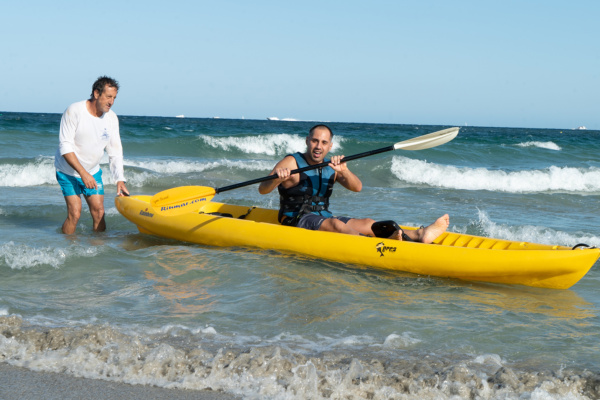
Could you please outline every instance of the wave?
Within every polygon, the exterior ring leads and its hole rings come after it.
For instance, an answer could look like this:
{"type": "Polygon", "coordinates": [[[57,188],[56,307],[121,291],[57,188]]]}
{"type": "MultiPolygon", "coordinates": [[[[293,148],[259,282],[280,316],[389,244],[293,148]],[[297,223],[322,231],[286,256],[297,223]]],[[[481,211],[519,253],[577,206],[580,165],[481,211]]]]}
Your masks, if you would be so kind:
{"type": "MultiPolygon", "coordinates": [[[[186,185],[190,184],[189,179],[185,174],[192,174],[195,182],[203,178],[208,178],[208,172],[213,172],[212,177],[214,178],[222,175],[231,176],[233,171],[263,171],[265,174],[271,171],[274,165],[273,161],[249,160],[231,160],[223,159],[217,161],[197,162],[199,161],[185,160],[171,161],[167,160],[161,161],[125,161],[126,168],[125,173],[128,187],[157,187],[179,185],[186,185]],[[195,177],[194,175],[204,173],[204,176],[195,177]]],[[[114,184],[110,178],[109,182],[114,184]]]]}
{"type": "MultiPolygon", "coordinates": [[[[306,150],[306,137],[301,135],[285,134],[265,134],[254,136],[237,136],[219,137],[204,135],[200,135],[199,138],[212,147],[227,151],[233,149],[252,154],[263,154],[271,156],[284,155],[296,152],[302,152],[306,150]]],[[[338,151],[345,138],[340,137],[335,137],[333,144],[332,151],[338,151]]]]}
{"type": "Polygon", "coordinates": [[[4,264],[14,270],[28,269],[33,267],[48,266],[58,268],[66,262],[69,257],[92,257],[98,254],[98,249],[95,247],[87,247],[75,246],[67,248],[58,248],[46,247],[38,248],[23,244],[16,244],[11,241],[0,245],[0,265],[4,264]]]}
{"type": "MultiPolygon", "coordinates": [[[[199,173],[214,170],[224,169],[229,170],[238,169],[244,171],[259,171],[270,172],[274,165],[274,161],[256,160],[230,160],[226,159],[202,162],[190,160],[154,160],[142,161],[125,159],[125,173],[128,187],[142,187],[148,185],[152,186],[154,182],[163,178],[179,174],[199,173]]],[[[0,187],[25,187],[45,185],[58,185],[56,178],[53,157],[39,157],[41,158],[23,164],[13,163],[0,165],[0,187]]],[[[104,184],[115,185],[106,159],[101,165],[103,173],[104,184]]]]}
{"type": "MultiPolygon", "coordinates": [[[[460,190],[484,190],[515,193],[562,192],[593,194],[600,194],[600,168],[596,167],[581,168],[552,166],[544,169],[513,171],[493,170],[485,168],[458,167],[432,163],[421,160],[416,160],[400,156],[392,157],[391,172],[398,180],[412,184],[460,190]]],[[[178,175],[201,173],[209,171],[225,172],[233,170],[269,173],[276,162],[267,160],[237,160],[224,158],[219,160],[198,161],[193,159],[161,159],[139,160],[125,159],[125,173],[128,185],[135,187],[152,186],[158,180],[162,180],[178,175]]],[[[25,187],[45,185],[57,185],[53,157],[39,157],[24,163],[12,162],[0,165],[0,187],[25,187]]],[[[109,185],[115,185],[108,167],[107,160],[103,160],[101,166],[105,183],[109,185]]]]}
{"type": "Polygon", "coordinates": [[[506,225],[500,225],[495,223],[491,220],[486,212],[478,209],[478,220],[475,224],[483,231],[483,236],[492,237],[500,239],[555,245],[561,245],[571,247],[580,243],[584,243],[596,247],[600,247],[600,237],[586,234],[576,235],[558,231],[545,227],[528,225],[515,227],[506,225]]]}
{"type": "Polygon", "coordinates": [[[47,184],[57,184],[54,165],[54,157],[37,157],[35,161],[24,164],[13,163],[5,164],[0,164],[0,186],[13,187],[18,187],[35,186],[47,184]]]}
{"type": "Polygon", "coordinates": [[[354,352],[340,349],[320,353],[295,349],[281,339],[284,335],[265,340],[257,339],[249,346],[232,344],[233,337],[221,335],[212,327],[200,329],[172,326],[155,333],[140,333],[133,329],[121,330],[113,326],[90,323],[80,326],[58,327],[54,326],[33,327],[18,315],[0,315],[0,361],[38,371],[64,373],[72,376],[170,388],[220,391],[249,399],[389,398],[418,399],[461,398],[481,398],[492,399],[521,398],[527,392],[527,398],[562,399],[598,398],[600,390],[595,383],[600,377],[598,373],[574,367],[562,367],[558,370],[536,367],[514,366],[496,354],[462,355],[437,355],[431,352],[424,353],[410,349],[411,334],[391,335],[381,344],[372,339],[364,345],[365,351],[354,352]]]}
{"type": "Polygon", "coordinates": [[[558,191],[581,193],[600,193],[600,168],[595,167],[585,168],[561,167],[553,166],[539,170],[527,170],[510,172],[480,168],[457,167],[430,163],[420,160],[415,160],[403,157],[393,156],[391,171],[399,180],[410,183],[451,189],[470,190],[484,190],[517,193],[528,193],[558,191]]]}
{"type": "Polygon", "coordinates": [[[226,168],[231,169],[236,168],[251,171],[270,171],[274,165],[273,161],[250,160],[240,160],[236,161],[232,160],[223,159],[218,161],[205,162],[201,162],[186,160],[172,161],[168,160],[162,161],[125,161],[126,166],[133,166],[149,170],[163,174],[174,174],[200,172],[222,168],[226,168]]]}
{"type": "Polygon", "coordinates": [[[560,151],[562,148],[555,143],[550,141],[546,142],[534,141],[530,141],[528,142],[520,143],[515,146],[522,147],[537,147],[551,150],[560,151]]]}

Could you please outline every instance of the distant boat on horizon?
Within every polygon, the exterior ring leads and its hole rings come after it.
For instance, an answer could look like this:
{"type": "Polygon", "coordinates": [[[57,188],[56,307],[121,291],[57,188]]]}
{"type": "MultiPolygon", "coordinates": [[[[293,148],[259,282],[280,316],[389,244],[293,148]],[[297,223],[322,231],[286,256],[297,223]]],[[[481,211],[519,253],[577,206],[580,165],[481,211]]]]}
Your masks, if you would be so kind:
{"type": "Polygon", "coordinates": [[[185,117],[182,113],[181,115],[177,115],[176,118],[185,118],[185,117]]]}
{"type": "Polygon", "coordinates": [[[584,126],[580,126],[576,129],[581,130],[585,130],[588,129],[584,126]]]}
{"type": "Polygon", "coordinates": [[[281,119],[277,117],[267,117],[267,120],[274,121],[298,121],[297,119],[293,118],[283,118],[281,119]]]}

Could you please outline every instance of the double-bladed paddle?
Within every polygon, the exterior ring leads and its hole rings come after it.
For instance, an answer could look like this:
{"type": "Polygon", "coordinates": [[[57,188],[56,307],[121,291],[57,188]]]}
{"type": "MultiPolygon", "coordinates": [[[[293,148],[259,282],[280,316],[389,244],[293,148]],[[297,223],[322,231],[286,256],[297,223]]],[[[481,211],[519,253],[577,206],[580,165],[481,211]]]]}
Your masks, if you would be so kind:
{"type": "MultiPolygon", "coordinates": [[[[200,186],[183,186],[170,189],[160,192],[153,196],[150,202],[157,214],[168,215],[177,215],[189,212],[193,212],[197,210],[202,202],[208,202],[217,194],[226,191],[278,178],[276,174],[267,176],[219,188],[215,188],[200,186]]],[[[344,157],[343,160],[345,162],[384,152],[401,149],[406,150],[419,150],[426,149],[438,146],[448,142],[455,138],[459,132],[459,128],[454,127],[424,135],[400,142],[390,146],[353,155],[344,157]]],[[[323,167],[328,165],[330,161],[325,161],[321,163],[293,170],[289,173],[294,174],[323,167]]]]}

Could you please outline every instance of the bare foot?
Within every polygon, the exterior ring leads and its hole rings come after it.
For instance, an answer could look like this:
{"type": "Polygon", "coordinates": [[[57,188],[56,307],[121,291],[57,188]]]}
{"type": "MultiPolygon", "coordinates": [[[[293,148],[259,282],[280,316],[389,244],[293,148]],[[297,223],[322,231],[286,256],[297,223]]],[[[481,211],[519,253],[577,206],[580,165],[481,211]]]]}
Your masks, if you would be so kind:
{"type": "Polygon", "coordinates": [[[395,231],[388,239],[392,239],[402,241],[402,233],[405,233],[411,241],[426,243],[428,244],[433,242],[438,237],[447,230],[449,223],[449,215],[446,214],[439,218],[432,224],[426,227],[415,230],[404,230],[406,231],[399,230],[395,231]]]}
{"type": "Polygon", "coordinates": [[[431,243],[438,237],[448,229],[449,223],[449,216],[450,215],[446,214],[441,217],[437,219],[434,223],[422,229],[422,233],[420,235],[419,241],[426,243],[431,243]]]}
{"type": "Polygon", "coordinates": [[[390,239],[402,241],[402,231],[400,230],[396,230],[392,235],[387,238],[390,239]]]}

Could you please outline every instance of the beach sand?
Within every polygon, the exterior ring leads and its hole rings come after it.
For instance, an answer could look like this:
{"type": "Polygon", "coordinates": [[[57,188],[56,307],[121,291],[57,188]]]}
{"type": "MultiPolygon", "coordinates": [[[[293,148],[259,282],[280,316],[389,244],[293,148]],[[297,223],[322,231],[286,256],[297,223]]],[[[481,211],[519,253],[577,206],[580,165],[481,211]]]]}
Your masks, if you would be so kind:
{"type": "Polygon", "coordinates": [[[106,381],[73,377],[68,375],[46,372],[37,372],[9,365],[5,363],[0,363],[0,400],[9,400],[37,399],[52,400],[73,400],[77,399],[100,400],[150,400],[159,399],[182,400],[232,400],[241,398],[217,392],[174,389],[168,389],[151,386],[135,385],[106,381]]]}

